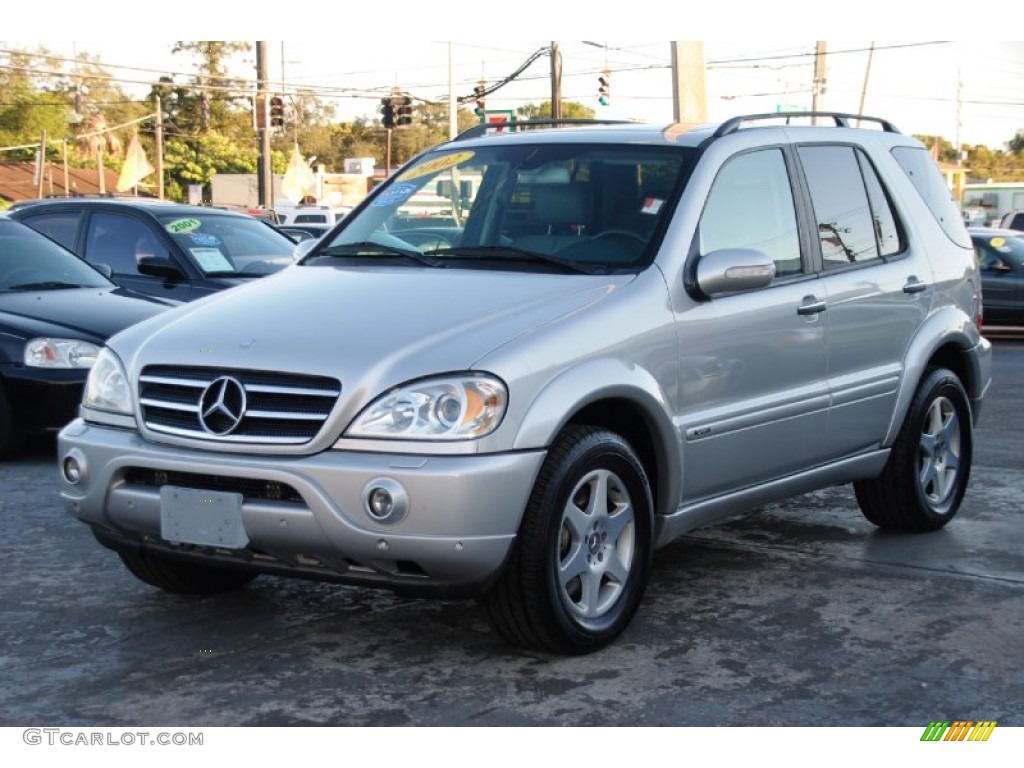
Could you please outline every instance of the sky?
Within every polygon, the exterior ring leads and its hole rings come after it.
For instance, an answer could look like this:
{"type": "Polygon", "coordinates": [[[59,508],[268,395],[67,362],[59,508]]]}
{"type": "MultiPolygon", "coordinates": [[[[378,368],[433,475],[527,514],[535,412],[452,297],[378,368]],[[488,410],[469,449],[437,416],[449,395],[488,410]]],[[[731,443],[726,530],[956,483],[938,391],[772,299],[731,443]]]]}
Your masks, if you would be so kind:
{"type": "MultiPolygon", "coordinates": [[[[365,12],[363,17],[339,4],[298,4],[293,14],[261,25],[251,18],[228,24],[204,10],[201,23],[183,24],[165,20],[146,35],[109,36],[109,22],[92,31],[88,23],[48,29],[54,39],[30,37],[39,27],[7,28],[0,49],[41,45],[70,58],[83,51],[98,57],[111,73],[129,80],[148,80],[170,72],[182,83],[196,70],[189,55],[171,55],[173,40],[188,37],[263,37],[270,31],[286,39],[267,41],[270,86],[276,90],[312,89],[335,106],[338,120],[378,116],[380,98],[396,88],[422,99],[442,102],[447,99],[450,55],[456,94],[468,97],[479,80],[492,84],[510,75],[532,54],[557,39],[562,58],[562,95],[596,109],[597,117],[670,122],[673,116],[669,42],[652,38],[652,27],[675,37],[703,38],[708,120],[719,121],[740,114],[811,108],[815,39],[826,39],[827,63],[824,109],[846,112],[866,114],[890,119],[903,133],[938,135],[954,143],[1002,148],[1024,124],[1024,43],[955,40],[958,27],[901,23],[900,13],[872,0],[852,5],[806,4],[829,23],[793,28],[784,40],[750,32],[761,23],[779,26],[787,5],[770,5],[779,15],[760,18],[744,11],[743,25],[714,18],[696,19],[681,11],[673,21],[654,6],[567,2],[554,14],[534,0],[473,8],[471,18],[440,5],[389,1],[384,18],[365,12]],[[880,31],[852,18],[853,8],[884,13],[887,27],[908,33],[888,40],[869,40],[880,31]],[[597,102],[598,76],[604,68],[610,71],[611,99],[607,107],[597,102]],[[828,40],[837,30],[862,40],[828,40]],[[508,34],[497,40],[493,34],[499,25],[508,34]],[[534,39],[540,30],[550,39],[534,39]]],[[[550,58],[541,56],[517,79],[486,98],[488,110],[510,109],[550,99],[550,58]]],[[[255,53],[237,57],[231,74],[255,81],[255,53]]],[[[141,95],[147,87],[125,83],[125,87],[141,95]]],[[[187,0],[178,16],[190,19],[187,0]]],[[[805,6],[793,0],[790,11],[805,6]]]]}

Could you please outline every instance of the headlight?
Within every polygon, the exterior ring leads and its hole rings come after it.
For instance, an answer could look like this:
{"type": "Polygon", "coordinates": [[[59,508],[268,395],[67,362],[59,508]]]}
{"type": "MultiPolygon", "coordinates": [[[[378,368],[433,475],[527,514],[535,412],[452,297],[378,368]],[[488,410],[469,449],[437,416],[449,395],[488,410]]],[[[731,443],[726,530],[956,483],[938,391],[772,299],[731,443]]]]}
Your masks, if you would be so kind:
{"type": "Polygon", "coordinates": [[[100,350],[97,345],[79,340],[56,338],[36,338],[31,340],[26,344],[24,352],[24,365],[32,367],[55,368],[89,368],[93,365],[100,350]]]}
{"type": "Polygon", "coordinates": [[[132,414],[130,389],[127,376],[122,365],[114,353],[107,348],[103,348],[99,353],[86,381],[82,404],[88,408],[127,414],[132,414]]]}
{"type": "Polygon", "coordinates": [[[457,440],[479,438],[493,431],[499,424],[505,412],[507,401],[506,385],[494,377],[482,375],[467,375],[434,378],[412,383],[395,389],[379,397],[360,414],[346,432],[345,437],[380,438],[419,440],[457,440]]]}

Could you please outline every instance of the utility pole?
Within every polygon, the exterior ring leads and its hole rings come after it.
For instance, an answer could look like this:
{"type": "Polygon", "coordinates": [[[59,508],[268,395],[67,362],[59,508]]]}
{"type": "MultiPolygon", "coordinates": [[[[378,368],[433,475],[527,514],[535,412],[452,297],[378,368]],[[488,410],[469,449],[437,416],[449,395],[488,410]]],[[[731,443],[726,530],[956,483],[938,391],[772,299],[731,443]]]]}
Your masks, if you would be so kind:
{"type": "Polygon", "coordinates": [[[155,142],[156,162],[157,184],[157,195],[158,199],[164,199],[164,178],[163,155],[163,121],[162,104],[160,96],[156,94],[155,99],[155,142]]]}
{"type": "Polygon", "coordinates": [[[561,60],[557,41],[552,41],[551,48],[551,118],[556,120],[561,118],[561,60]]]}
{"type": "Polygon", "coordinates": [[[273,204],[271,155],[270,142],[270,129],[268,115],[268,104],[267,87],[268,75],[266,41],[256,41],[257,63],[257,107],[259,113],[257,121],[259,137],[258,194],[258,202],[261,207],[270,208],[273,204]]]}
{"type": "Polygon", "coordinates": [[[44,186],[46,147],[46,132],[44,128],[41,132],[40,146],[38,152],[38,159],[37,168],[38,178],[37,197],[42,199],[44,186]]]}
{"type": "MultiPolygon", "coordinates": [[[[817,112],[823,110],[824,96],[826,89],[826,65],[825,61],[826,53],[826,43],[823,41],[817,41],[816,48],[813,85],[812,96],[812,111],[817,112]]],[[[813,118],[813,124],[817,124],[819,119],[813,118]]]]}
{"type": "Polygon", "coordinates": [[[448,106],[449,124],[449,129],[448,133],[449,139],[455,138],[458,133],[458,103],[454,88],[454,81],[453,44],[448,41],[448,84],[449,102],[448,106]]]}
{"type": "Polygon", "coordinates": [[[671,46],[673,109],[673,121],[680,123],[703,123],[707,121],[705,76],[705,67],[703,49],[703,43],[698,41],[672,41],[671,46]]]}
{"type": "MultiPolygon", "coordinates": [[[[866,94],[868,86],[870,72],[874,51],[875,43],[873,40],[870,45],[860,101],[858,111],[858,115],[863,115],[866,101],[866,94]]],[[[861,121],[857,120],[857,127],[859,127],[861,121]]]]}

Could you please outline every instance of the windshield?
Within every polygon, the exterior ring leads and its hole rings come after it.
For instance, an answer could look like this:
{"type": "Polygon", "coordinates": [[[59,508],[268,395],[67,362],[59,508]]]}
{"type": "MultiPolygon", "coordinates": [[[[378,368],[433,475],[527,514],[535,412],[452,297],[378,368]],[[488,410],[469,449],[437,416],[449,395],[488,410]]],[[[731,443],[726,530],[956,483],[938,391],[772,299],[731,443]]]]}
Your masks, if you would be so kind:
{"type": "Polygon", "coordinates": [[[0,220],[0,291],[39,290],[86,287],[91,288],[111,288],[115,285],[75,255],[58,244],[27,226],[11,220],[0,220]]]}
{"type": "Polygon", "coordinates": [[[395,258],[412,250],[432,257],[435,266],[574,271],[597,273],[636,271],[650,263],[673,199],[690,164],[692,150],[669,147],[571,143],[523,144],[498,144],[462,150],[450,144],[426,155],[391,179],[362,209],[346,218],[345,226],[306,261],[314,265],[338,259],[395,258]]]}
{"type": "Polygon", "coordinates": [[[295,243],[286,236],[253,217],[205,213],[183,215],[179,214],[161,214],[158,218],[165,231],[181,246],[205,275],[261,275],[276,271],[292,263],[295,243]]]}

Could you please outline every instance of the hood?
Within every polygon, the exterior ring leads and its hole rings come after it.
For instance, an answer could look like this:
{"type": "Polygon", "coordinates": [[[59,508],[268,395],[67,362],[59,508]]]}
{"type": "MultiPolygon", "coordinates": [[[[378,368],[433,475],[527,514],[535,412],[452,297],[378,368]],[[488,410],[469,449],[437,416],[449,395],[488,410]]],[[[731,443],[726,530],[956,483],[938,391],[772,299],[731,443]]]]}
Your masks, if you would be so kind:
{"type": "Polygon", "coordinates": [[[147,364],[190,365],[282,371],[331,376],[342,381],[343,397],[355,395],[351,388],[365,388],[364,397],[375,397],[381,389],[423,376],[467,369],[489,351],[539,326],[554,323],[602,300],[635,278],[631,275],[599,276],[397,267],[300,266],[175,309],[157,327],[150,323],[121,335],[110,344],[135,372],[147,364]]]}
{"type": "Polygon", "coordinates": [[[79,338],[99,343],[126,328],[170,307],[167,303],[133,294],[122,289],[94,288],[76,288],[55,290],[0,293],[0,322],[5,327],[26,337],[46,336],[79,338]]]}

